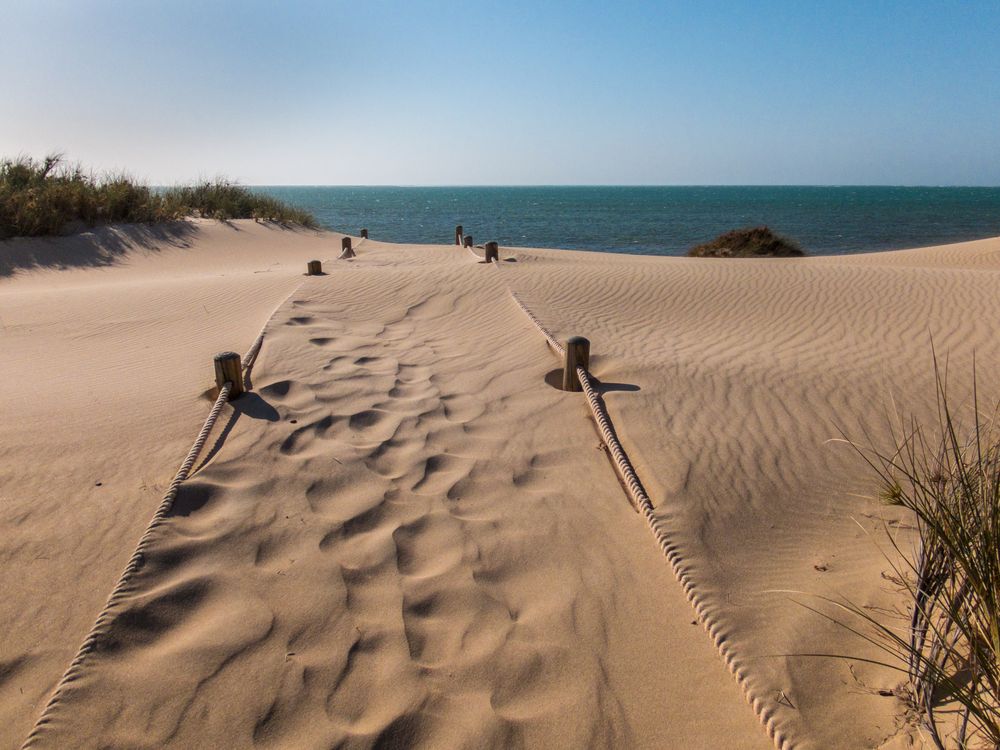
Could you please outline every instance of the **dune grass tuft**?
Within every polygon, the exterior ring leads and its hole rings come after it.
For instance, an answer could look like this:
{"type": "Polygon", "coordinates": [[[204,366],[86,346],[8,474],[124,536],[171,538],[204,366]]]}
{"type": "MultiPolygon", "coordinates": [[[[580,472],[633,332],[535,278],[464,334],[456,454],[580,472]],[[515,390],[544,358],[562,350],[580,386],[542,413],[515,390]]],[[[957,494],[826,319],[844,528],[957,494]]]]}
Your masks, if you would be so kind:
{"type": "Polygon", "coordinates": [[[224,220],[250,218],[315,228],[318,222],[311,214],[225,179],[156,190],[123,173],[99,175],[84,171],[81,166],[67,163],[56,153],[40,161],[27,157],[0,160],[0,239],[64,234],[80,226],[114,223],[143,223],[167,221],[193,216],[224,220]]]}
{"type": "Polygon", "coordinates": [[[691,248],[687,254],[692,257],[789,257],[804,256],[804,252],[796,243],[775,233],[766,226],[732,230],[721,235],[710,241],[691,248]]]}
{"type": "Polygon", "coordinates": [[[195,215],[222,220],[248,218],[294,224],[314,228],[318,226],[316,219],[310,213],[293,207],[272,197],[254,192],[243,186],[224,178],[209,182],[205,181],[194,185],[168,188],[161,194],[166,211],[175,216],[195,215]]]}
{"type": "Polygon", "coordinates": [[[880,501],[912,511],[920,543],[915,552],[904,552],[893,535],[889,535],[900,563],[894,563],[896,576],[907,596],[910,611],[898,622],[846,600],[826,600],[852,616],[859,627],[835,620],[883,650],[892,658],[883,664],[906,672],[910,699],[936,748],[1000,747],[1000,503],[1000,436],[997,432],[996,409],[988,420],[980,416],[977,392],[973,385],[973,422],[966,437],[948,397],[946,383],[935,361],[939,423],[931,433],[913,420],[893,425],[894,447],[888,452],[856,446],[878,476],[880,501]]]}

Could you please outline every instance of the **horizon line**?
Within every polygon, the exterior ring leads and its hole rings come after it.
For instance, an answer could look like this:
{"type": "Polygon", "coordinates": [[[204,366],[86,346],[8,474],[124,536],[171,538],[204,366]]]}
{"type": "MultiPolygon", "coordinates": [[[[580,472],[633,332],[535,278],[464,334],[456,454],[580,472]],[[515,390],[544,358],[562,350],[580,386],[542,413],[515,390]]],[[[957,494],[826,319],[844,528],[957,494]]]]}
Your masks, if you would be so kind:
{"type": "MultiPolygon", "coordinates": [[[[438,188],[446,189],[451,188],[915,188],[938,189],[1000,189],[1000,184],[938,184],[828,183],[748,183],[743,184],[727,183],[656,184],[652,183],[557,183],[529,184],[521,183],[469,184],[363,183],[248,183],[240,183],[248,187],[317,188],[438,188]]],[[[155,187],[170,187],[167,185],[155,185],[155,187]]]]}

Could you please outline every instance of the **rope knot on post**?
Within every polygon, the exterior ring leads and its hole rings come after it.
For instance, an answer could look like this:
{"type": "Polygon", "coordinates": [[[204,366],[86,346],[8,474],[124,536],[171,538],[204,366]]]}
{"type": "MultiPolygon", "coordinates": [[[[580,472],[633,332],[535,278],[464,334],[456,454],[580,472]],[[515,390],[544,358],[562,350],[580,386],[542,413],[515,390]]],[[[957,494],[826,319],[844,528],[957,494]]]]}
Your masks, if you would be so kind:
{"type": "Polygon", "coordinates": [[[499,251],[497,242],[487,242],[484,247],[485,251],[485,261],[488,263],[499,261],[499,251]]]}
{"type": "Polygon", "coordinates": [[[468,235],[464,237],[464,247],[469,248],[473,248],[473,236],[468,235]]]}
{"type": "Polygon", "coordinates": [[[360,237],[363,239],[368,239],[369,236],[367,228],[362,228],[360,231],[360,237]]]}
{"type": "Polygon", "coordinates": [[[459,246],[463,245],[462,244],[463,232],[463,225],[457,225],[455,229],[455,244],[459,246]]]}

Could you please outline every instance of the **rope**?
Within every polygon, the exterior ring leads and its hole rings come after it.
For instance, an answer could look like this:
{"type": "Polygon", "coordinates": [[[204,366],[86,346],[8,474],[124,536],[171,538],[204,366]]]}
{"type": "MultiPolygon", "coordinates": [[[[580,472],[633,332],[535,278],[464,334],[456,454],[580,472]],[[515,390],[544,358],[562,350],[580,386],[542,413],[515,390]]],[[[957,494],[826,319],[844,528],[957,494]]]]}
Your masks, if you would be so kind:
{"type": "MultiPolygon", "coordinates": [[[[605,446],[625,487],[632,507],[638,512],[644,503],[652,508],[649,498],[618,438],[605,407],[603,400],[594,385],[593,379],[583,366],[578,366],[576,372],[605,446]]],[[[565,348],[544,326],[511,289],[510,293],[515,302],[544,337],[551,348],[561,357],[565,356],[565,348]]]]}
{"type": "Polygon", "coordinates": [[[631,505],[637,511],[647,506],[652,510],[652,505],[644,488],[617,437],[602,399],[594,386],[592,379],[583,366],[577,366],[576,372],[602,438],[617,471],[627,491],[631,505]]]}
{"type": "Polygon", "coordinates": [[[565,356],[565,349],[561,343],[556,339],[520,299],[514,291],[509,290],[512,297],[517,304],[529,319],[542,334],[551,348],[561,357],[565,356]]]}
{"type": "MultiPolygon", "coordinates": [[[[31,731],[22,745],[22,750],[32,749],[52,720],[52,713],[58,707],[69,685],[79,677],[89,657],[100,645],[114,619],[114,610],[131,591],[132,580],[143,565],[146,550],[152,541],[155,532],[169,514],[182,484],[188,477],[229,396],[233,383],[228,380],[222,387],[195,441],[174,477],[100,614],[69,666],[59,681],[31,731]]],[[[247,377],[260,351],[264,336],[263,328],[241,361],[247,377]]]]}
{"type": "MultiPolygon", "coordinates": [[[[751,690],[748,677],[736,660],[721,628],[711,617],[683,563],[676,545],[671,542],[659,519],[655,515],[653,505],[632,464],[618,438],[603,400],[595,387],[593,377],[580,365],[576,372],[599,432],[634,509],[642,514],[698,617],[715,644],[727,666],[736,679],[750,705],[779,750],[786,750],[793,746],[776,724],[774,701],[766,702],[751,690]]],[[[22,750],[33,747],[52,718],[51,714],[60,702],[66,689],[80,674],[88,656],[94,651],[113,621],[112,611],[129,592],[129,584],[142,565],[145,552],[155,531],[169,513],[182,483],[186,480],[228,397],[232,383],[227,381],[222,388],[199,434],[174,478],[99,617],[66,671],[22,746],[22,750]]],[[[560,357],[565,356],[565,349],[513,291],[509,290],[514,301],[560,357]]],[[[240,363],[248,376],[263,343],[264,333],[263,328],[240,363]]],[[[476,259],[481,259],[472,249],[465,247],[476,259]]]]}
{"type": "Polygon", "coordinates": [[[474,251],[473,247],[465,245],[465,236],[461,236],[461,243],[464,249],[466,249],[472,256],[478,260],[482,260],[484,259],[474,251]]]}
{"type": "Polygon", "coordinates": [[[262,345],[264,337],[264,330],[263,328],[253,343],[250,348],[241,360],[241,365],[244,370],[250,371],[258,355],[262,345]]]}
{"type": "MultiPolygon", "coordinates": [[[[362,244],[366,242],[368,238],[360,238],[356,244],[352,243],[352,247],[351,249],[353,254],[352,257],[356,257],[356,251],[360,248],[362,244]]],[[[326,259],[322,262],[329,262],[332,260],[345,260],[350,258],[344,258],[342,249],[341,255],[334,259],[326,259]]]]}
{"type": "MultiPolygon", "coordinates": [[[[795,746],[777,724],[776,716],[777,704],[755,693],[750,684],[748,675],[737,659],[728,641],[728,635],[712,614],[693,581],[677,546],[671,539],[661,520],[656,517],[652,503],[633,466],[618,438],[605,405],[594,384],[594,378],[580,365],[576,371],[599,432],[625,488],[632,506],[642,515],[698,618],[712,639],[724,662],[736,680],[749,704],[778,750],[789,750],[795,746]]],[[[565,349],[512,290],[509,290],[513,299],[555,352],[564,358],[565,349]]]]}
{"type": "MultiPolygon", "coordinates": [[[[481,262],[485,259],[485,253],[484,256],[479,256],[475,251],[473,247],[465,245],[465,241],[468,236],[463,235],[460,239],[460,243],[462,247],[466,250],[477,260],[481,262]]],[[[497,262],[488,264],[493,266],[496,268],[500,269],[500,265],[499,260],[497,262]]]]}

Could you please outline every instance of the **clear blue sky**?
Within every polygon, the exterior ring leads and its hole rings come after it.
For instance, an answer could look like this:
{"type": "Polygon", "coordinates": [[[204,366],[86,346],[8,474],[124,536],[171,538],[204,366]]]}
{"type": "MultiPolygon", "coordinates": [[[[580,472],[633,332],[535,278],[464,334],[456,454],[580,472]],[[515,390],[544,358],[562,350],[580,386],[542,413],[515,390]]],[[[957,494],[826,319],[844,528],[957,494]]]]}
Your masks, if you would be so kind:
{"type": "Polygon", "coordinates": [[[158,185],[222,174],[253,184],[1000,184],[1000,2],[829,1],[543,2],[385,2],[374,0],[307,2],[196,2],[0,0],[0,156],[58,151],[100,169],[123,168],[158,185]]]}

